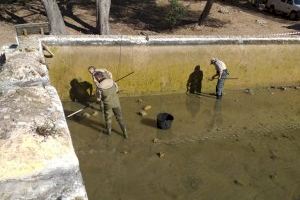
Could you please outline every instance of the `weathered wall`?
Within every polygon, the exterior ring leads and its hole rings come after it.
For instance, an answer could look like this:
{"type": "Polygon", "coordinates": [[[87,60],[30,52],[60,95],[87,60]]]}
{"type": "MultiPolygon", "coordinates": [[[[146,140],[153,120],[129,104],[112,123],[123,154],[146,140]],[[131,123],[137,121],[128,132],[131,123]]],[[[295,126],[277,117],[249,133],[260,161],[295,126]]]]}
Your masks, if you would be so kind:
{"type": "Polygon", "coordinates": [[[249,87],[261,87],[273,85],[299,84],[300,78],[300,69],[298,63],[300,63],[300,44],[289,44],[280,43],[276,44],[210,44],[188,45],[138,45],[92,46],[61,46],[52,48],[55,53],[55,57],[49,60],[51,82],[57,89],[62,99],[68,99],[68,92],[70,88],[70,81],[74,78],[81,80],[86,80],[91,82],[91,78],[87,70],[88,65],[94,65],[98,67],[104,67],[112,71],[115,80],[130,72],[135,70],[134,74],[119,82],[120,87],[123,95],[130,94],[128,95],[150,94],[162,92],[173,92],[184,91],[189,74],[193,72],[195,66],[199,64],[204,73],[203,86],[203,91],[214,91],[215,83],[207,80],[214,72],[214,67],[209,63],[211,57],[217,57],[223,60],[228,66],[230,73],[230,77],[238,77],[238,80],[228,80],[225,84],[226,89],[241,89],[249,87]]]}
{"type": "Polygon", "coordinates": [[[43,59],[37,48],[27,49],[22,49],[7,53],[7,61],[5,65],[0,67],[0,158],[0,199],[3,200],[9,199],[13,200],[24,199],[39,199],[56,200],[58,199],[83,200],[87,199],[86,193],[79,168],[79,163],[73,148],[72,142],[65,118],[61,103],[55,88],[49,84],[48,71],[46,65],[43,64],[43,59]]]}

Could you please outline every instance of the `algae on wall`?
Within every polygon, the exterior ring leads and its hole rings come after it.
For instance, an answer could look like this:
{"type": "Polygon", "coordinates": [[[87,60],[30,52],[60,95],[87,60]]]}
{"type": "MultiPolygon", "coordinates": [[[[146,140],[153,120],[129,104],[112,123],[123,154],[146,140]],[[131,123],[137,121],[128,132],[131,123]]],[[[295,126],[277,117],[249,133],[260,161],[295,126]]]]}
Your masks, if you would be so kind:
{"type": "Polygon", "coordinates": [[[56,87],[60,96],[63,100],[69,99],[70,80],[76,78],[82,81],[86,81],[93,82],[87,70],[88,66],[93,65],[99,68],[106,68],[112,72],[115,80],[133,71],[136,73],[118,82],[123,95],[131,95],[150,94],[164,92],[173,92],[186,90],[186,83],[190,73],[192,73],[196,65],[200,65],[204,73],[203,84],[203,91],[214,91],[215,83],[207,80],[214,72],[214,67],[210,65],[210,58],[216,57],[224,61],[227,65],[230,73],[230,77],[237,77],[237,80],[230,80],[226,81],[226,89],[239,89],[247,87],[255,87],[268,86],[272,84],[282,84],[299,83],[300,71],[298,65],[300,62],[300,45],[290,45],[270,44],[266,45],[196,45],[184,46],[180,45],[176,46],[78,46],[52,47],[56,52],[55,57],[50,60],[50,75],[52,84],[56,87]]]}

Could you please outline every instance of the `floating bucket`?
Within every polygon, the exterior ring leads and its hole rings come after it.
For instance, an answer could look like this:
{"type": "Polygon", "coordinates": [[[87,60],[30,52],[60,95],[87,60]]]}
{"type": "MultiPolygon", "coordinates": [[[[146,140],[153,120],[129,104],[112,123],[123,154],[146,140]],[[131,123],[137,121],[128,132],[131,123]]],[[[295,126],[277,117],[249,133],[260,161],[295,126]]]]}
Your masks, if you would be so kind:
{"type": "Polygon", "coordinates": [[[174,118],[171,114],[167,113],[159,113],[157,116],[157,128],[162,129],[169,129],[171,126],[172,122],[174,119],[174,118]]]}

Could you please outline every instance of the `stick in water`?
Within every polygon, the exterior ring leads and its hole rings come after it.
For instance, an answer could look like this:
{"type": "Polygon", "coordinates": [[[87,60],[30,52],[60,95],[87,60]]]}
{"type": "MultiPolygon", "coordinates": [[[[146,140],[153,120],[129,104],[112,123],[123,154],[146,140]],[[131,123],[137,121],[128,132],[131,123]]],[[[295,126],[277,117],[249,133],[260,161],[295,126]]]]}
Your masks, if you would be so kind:
{"type": "Polygon", "coordinates": [[[82,111],[88,107],[90,106],[85,106],[85,107],[78,110],[68,115],[67,118],[68,118],[82,111]]]}

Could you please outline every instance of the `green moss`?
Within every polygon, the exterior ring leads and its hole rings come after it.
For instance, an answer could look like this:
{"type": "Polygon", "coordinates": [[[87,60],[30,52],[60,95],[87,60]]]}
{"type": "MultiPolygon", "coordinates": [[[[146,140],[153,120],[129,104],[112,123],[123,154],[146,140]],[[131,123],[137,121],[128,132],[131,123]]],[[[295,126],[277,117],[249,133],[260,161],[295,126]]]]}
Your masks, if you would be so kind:
{"type": "Polygon", "coordinates": [[[234,89],[238,88],[267,86],[271,84],[283,84],[294,83],[298,81],[300,76],[300,71],[298,65],[300,62],[300,45],[201,45],[197,46],[124,46],[120,48],[119,46],[108,46],[54,47],[55,57],[50,60],[50,76],[52,84],[56,87],[62,99],[68,99],[69,83],[73,78],[77,78],[82,81],[86,80],[92,82],[91,78],[87,70],[88,66],[93,65],[100,68],[104,67],[111,71],[115,80],[133,71],[136,73],[118,82],[123,94],[133,95],[157,93],[162,92],[184,91],[189,74],[193,72],[194,67],[199,64],[204,73],[203,86],[203,91],[213,91],[215,87],[215,82],[211,82],[206,79],[214,73],[214,67],[209,64],[210,57],[218,57],[226,63],[230,72],[230,77],[238,77],[238,80],[231,80],[226,81],[226,89],[234,89]]]}

